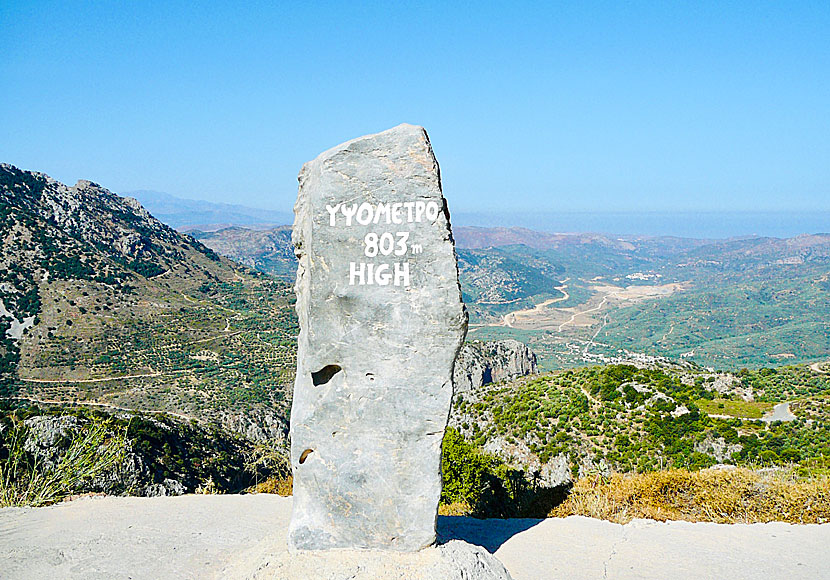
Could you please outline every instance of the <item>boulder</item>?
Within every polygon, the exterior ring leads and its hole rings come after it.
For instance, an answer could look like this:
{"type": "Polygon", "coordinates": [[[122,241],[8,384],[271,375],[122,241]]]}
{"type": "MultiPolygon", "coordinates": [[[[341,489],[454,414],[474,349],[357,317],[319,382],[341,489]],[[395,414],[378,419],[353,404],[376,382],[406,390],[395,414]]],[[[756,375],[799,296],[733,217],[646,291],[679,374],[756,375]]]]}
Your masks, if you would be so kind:
{"type": "Polygon", "coordinates": [[[292,470],[294,474],[294,509],[289,531],[289,546],[299,550],[348,549],[414,551],[433,544],[441,486],[440,451],[450,408],[454,362],[466,334],[467,314],[462,302],[448,210],[442,194],[439,169],[424,128],[402,125],[339,145],[306,164],[301,172],[292,239],[298,259],[296,289],[299,324],[297,368],[290,424],[292,470]]]}

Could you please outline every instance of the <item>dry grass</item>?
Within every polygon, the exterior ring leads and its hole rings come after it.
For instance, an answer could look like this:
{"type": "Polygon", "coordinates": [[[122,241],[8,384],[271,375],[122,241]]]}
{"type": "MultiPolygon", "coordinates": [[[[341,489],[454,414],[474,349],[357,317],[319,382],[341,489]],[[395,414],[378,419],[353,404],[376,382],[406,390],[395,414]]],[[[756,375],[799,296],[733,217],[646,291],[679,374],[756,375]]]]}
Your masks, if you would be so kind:
{"type": "Polygon", "coordinates": [[[474,512],[471,506],[465,502],[455,502],[450,504],[440,504],[438,510],[438,514],[442,516],[469,516],[474,512]]]}
{"type": "Polygon", "coordinates": [[[276,494],[282,496],[291,496],[293,492],[293,476],[289,476],[284,478],[275,477],[271,477],[247,490],[250,493],[261,493],[276,494]]]}
{"type": "Polygon", "coordinates": [[[26,452],[27,429],[21,420],[14,419],[0,440],[3,456],[0,460],[0,507],[17,506],[41,507],[82,492],[86,485],[97,476],[116,466],[123,460],[127,448],[126,428],[118,428],[108,421],[95,420],[73,435],[66,451],[55,466],[46,466],[38,457],[26,452]]]}
{"type": "Polygon", "coordinates": [[[615,474],[607,481],[592,475],[578,480],[566,501],[548,514],[553,517],[581,515],[625,524],[635,518],[648,518],[662,521],[669,520],[703,521],[723,523],[749,523],[779,521],[794,523],[830,523],[830,476],[800,480],[790,473],[761,473],[747,469],[738,468],[730,470],[706,470],[695,472],[672,470],[640,474],[615,474]]]}

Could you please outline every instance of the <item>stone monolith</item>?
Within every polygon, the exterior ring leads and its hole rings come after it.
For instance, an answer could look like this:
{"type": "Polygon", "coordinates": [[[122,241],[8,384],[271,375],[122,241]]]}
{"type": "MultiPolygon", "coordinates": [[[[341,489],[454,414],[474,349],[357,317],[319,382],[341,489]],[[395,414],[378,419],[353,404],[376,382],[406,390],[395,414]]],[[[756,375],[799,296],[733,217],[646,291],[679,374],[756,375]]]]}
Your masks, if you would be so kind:
{"type": "Polygon", "coordinates": [[[294,476],[294,504],[289,533],[289,547],[300,550],[355,549],[414,551],[433,544],[441,486],[440,451],[451,403],[453,365],[466,333],[467,315],[461,299],[455,250],[437,162],[424,128],[402,124],[385,132],[356,139],[331,149],[305,165],[300,173],[293,239],[299,262],[296,285],[299,324],[297,369],[291,418],[291,457],[294,476]]]}

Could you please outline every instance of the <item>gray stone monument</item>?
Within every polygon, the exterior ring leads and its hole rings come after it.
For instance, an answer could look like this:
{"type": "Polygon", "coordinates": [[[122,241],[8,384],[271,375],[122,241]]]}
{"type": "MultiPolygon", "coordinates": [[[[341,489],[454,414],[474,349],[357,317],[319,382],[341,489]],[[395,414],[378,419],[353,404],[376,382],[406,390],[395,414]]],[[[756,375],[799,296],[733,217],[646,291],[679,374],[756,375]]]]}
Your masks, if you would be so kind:
{"type": "Polygon", "coordinates": [[[440,449],[450,410],[454,361],[466,335],[467,315],[461,299],[455,251],[437,163],[424,128],[402,124],[385,132],[355,139],[323,153],[300,171],[293,240],[299,261],[296,288],[300,328],[296,379],[291,417],[291,457],[294,476],[294,501],[288,545],[297,550],[354,549],[414,551],[433,544],[441,488],[440,449]]]}

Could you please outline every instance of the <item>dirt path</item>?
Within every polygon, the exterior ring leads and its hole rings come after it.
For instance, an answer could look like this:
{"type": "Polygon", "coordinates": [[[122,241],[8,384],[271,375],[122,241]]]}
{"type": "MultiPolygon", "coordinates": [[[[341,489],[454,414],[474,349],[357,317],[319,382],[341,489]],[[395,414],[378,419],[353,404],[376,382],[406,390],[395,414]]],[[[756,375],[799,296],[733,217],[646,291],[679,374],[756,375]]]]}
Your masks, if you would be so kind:
{"type": "Polygon", "coordinates": [[[153,276],[148,277],[147,279],[150,280],[155,280],[164,276],[170,273],[172,271],[169,269],[163,272],[153,276]]]}
{"type": "MultiPolygon", "coordinates": [[[[45,508],[0,508],[0,575],[6,580],[61,579],[65,580],[125,578],[152,580],[163,578],[234,580],[224,569],[249,569],[248,578],[268,559],[284,552],[293,499],[261,494],[257,495],[192,495],[154,498],[110,497],[86,498],[45,508]]],[[[438,518],[438,541],[461,540],[482,547],[500,559],[515,580],[632,580],[710,578],[737,580],[780,578],[791,580],[826,578],[829,565],[830,525],[794,525],[779,523],[740,525],[639,520],[623,525],[582,517],[535,519],[480,519],[442,516],[438,518]]]]}
{"type": "Polygon", "coordinates": [[[821,374],[827,374],[829,371],[821,369],[822,365],[827,364],[826,362],[819,362],[811,364],[809,368],[814,372],[821,374]]]}
{"type": "Polygon", "coordinates": [[[585,346],[582,354],[583,358],[586,357],[591,347],[593,346],[598,335],[602,330],[608,323],[609,318],[607,314],[603,316],[603,317],[601,326],[597,330],[591,337],[587,344],[585,346]]]}
{"type": "MultiPolygon", "coordinates": [[[[50,404],[71,404],[83,406],[90,406],[102,408],[106,408],[118,411],[131,412],[140,412],[141,410],[133,408],[129,408],[110,404],[92,401],[86,401],[74,400],[70,401],[46,399],[26,396],[13,396],[12,399],[19,400],[24,400],[36,403],[49,405],[50,404]]],[[[195,417],[170,411],[151,411],[154,413],[160,413],[178,418],[187,421],[200,419],[195,417]]]]}
{"type": "Polygon", "coordinates": [[[610,297],[616,296],[623,290],[619,291],[613,292],[603,297],[602,301],[595,307],[582,311],[573,314],[569,320],[561,324],[558,328],[558,332],[562,332],[563,328],[567,325],[573,323],[578,316],[586,314],[600,310],[608,301],[610,297]]]}
{"type": "Polygon", "coordinates": [[[165,373],[157,372],[152,373],[116,376],[91,379],[34,379],[20,378],[20,380],[24,382],[44,384],[84,383],[82,384],[105,382],[124,379],[142,378],[155,377],[160,376],[165,373]]]}
{"type": "Polygon", "coordinates": [[[602,403],[597,399],[591,395],[589,391],[587,391],[587,390],[583,384],[580,384],[580,389],[585,396],[596,406],[602,406],[602,403]]]}
{"type": "Polygon", "coordinates": [[[534,314],[542,312],[544,309],[552,304],[564,301],[570,297],[567,291],[567,283],[554,288],[562,292],[563,296],[556,298],[547,300],[534,306],[533,308],[520,310],[509,313],[503,316],[500,325],[510,328],[514,328],[513,324],[515,323],[517,315],[522,316],[533,316],[534,314]]]}
{"type": "Polygon", "coordinates": [[[239,313],[232,309],[227,308],[218,304],[211,304],[204,301],[194,299],[187,295],[182,292],[177,293],[182,296],[188,302],[202,306],[206,308],[212,308],[220,310],[238,315],[239,313]]]}
{"type": "Polygon", "coordinates": [[[223,338],[227,338],[238,335],[244,332],[243,330],[227,333],[218,335],[204,339],[202,339],[186,343],[182,343],[182,346],[186,346],[214,341],[215,340],[223,338]]]}

